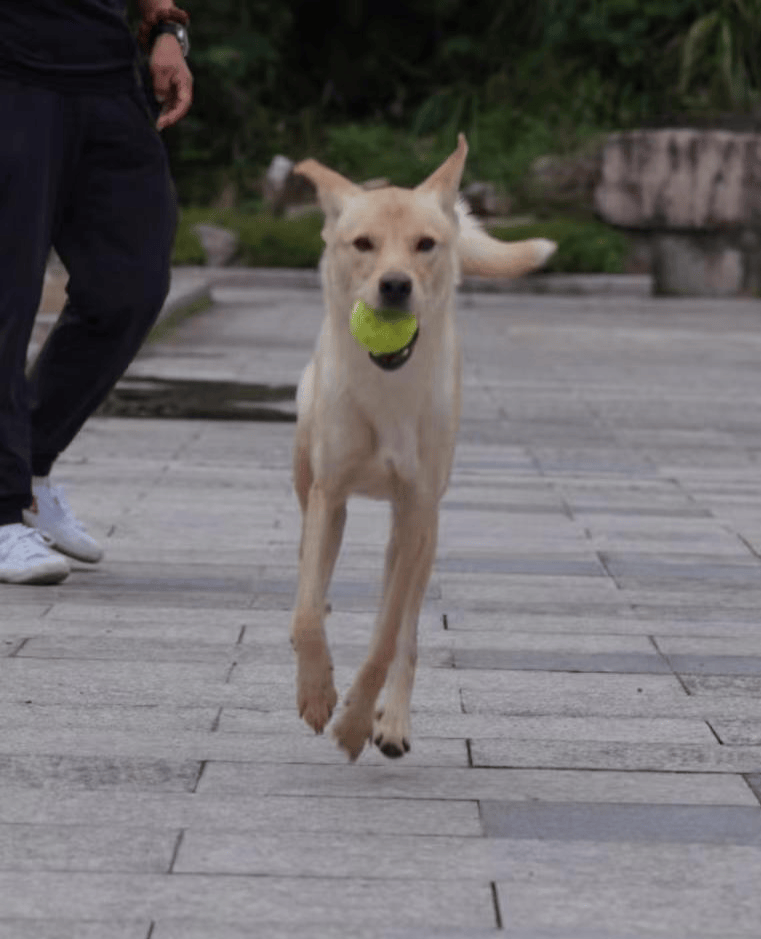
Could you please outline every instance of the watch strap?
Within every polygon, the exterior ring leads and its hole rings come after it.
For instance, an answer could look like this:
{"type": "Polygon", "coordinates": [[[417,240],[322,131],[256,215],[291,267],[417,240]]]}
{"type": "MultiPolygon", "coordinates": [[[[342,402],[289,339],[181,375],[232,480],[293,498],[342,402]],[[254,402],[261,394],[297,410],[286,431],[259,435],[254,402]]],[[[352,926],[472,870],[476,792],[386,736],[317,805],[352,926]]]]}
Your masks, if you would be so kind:
{"type": "Polygon", "coordinates": [[[175,36],[180,44],[184,56],[187,57],[189,50],[189,46],[188,33],[186,28],[180,24],[169,21],[164,21],[156,24],[151,30],[149,37],[149,49],[151,49],[160,35],[165,34],[171,34],[175,36]]]}

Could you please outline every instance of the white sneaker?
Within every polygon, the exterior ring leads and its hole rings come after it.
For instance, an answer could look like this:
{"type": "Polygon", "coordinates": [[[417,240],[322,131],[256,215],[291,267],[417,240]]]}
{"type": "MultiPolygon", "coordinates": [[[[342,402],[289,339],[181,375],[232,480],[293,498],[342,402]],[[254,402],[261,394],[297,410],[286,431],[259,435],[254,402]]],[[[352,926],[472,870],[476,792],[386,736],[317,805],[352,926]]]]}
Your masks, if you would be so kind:
{"type": "Polygon", "coordinates": [[[48,478],[34,477],[32,484],[32,490],[36,505],[22,513],[25,524],[44,533],[50,537],[52,546],[62,553],[81,561],[97,563],[103,556],[103,549],[87,532],[84,526],[75,516],[66,498],[62,486],[51,486],[48,478]]]}
{"type": "Polygon", "coordinates": [[[0,526],[0,582],[20,584],[55,584],[65,579],[70,572],[69,563],[64,557],[50,549],[50,541],[43,534],[20,523],[0,526]]]}

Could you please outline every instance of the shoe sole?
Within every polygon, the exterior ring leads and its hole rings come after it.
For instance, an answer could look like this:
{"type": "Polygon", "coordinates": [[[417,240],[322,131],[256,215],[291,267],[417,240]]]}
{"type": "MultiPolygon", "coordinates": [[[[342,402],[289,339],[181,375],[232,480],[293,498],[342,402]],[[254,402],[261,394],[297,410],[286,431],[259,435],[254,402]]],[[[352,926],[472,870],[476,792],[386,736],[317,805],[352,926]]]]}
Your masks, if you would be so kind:
{"type": "Polygon", "coordinates": [[[51,547],[58,552],[80,562],[91,564],[96,564],[103,558],[103,552],[96,556],[87,556],[82,553],[76,553],[74,549],[69,548],[55,541],[52,542],[51,547]]]}
{"type": "Polygon", "coordinates": [[[35,518],[31,512],[24,511],[23,516],[24,524],[45,534],[50,540],[50,547],[64,555],[78,561],[90,564],[96,564],[102,559],[104,552],[100,548],[98,554],[92,554],[88,555],[68,546],[58,542],[52,534],[36,524],[35,518]]]}
{"type": "Polygon", "coordinates": [[[0,583],[7,583],[17,585],[50,585],[59,583],[68,577],[70,570],[68,569],[63,570],[59,565],[36,568],[35,570],[20,572],[13,574],[0,575],[0,583]]]}

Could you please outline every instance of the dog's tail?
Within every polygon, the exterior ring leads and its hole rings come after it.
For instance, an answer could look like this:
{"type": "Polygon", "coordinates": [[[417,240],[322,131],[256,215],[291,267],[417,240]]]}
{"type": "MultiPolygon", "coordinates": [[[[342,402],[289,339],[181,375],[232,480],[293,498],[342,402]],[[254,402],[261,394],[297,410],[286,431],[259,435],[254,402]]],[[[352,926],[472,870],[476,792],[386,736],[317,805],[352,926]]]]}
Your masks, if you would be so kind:
{"type": "Polygon", "coordinates": [[[464,199],[460,196],[455,207],[459,223],[458,253],[460,257],[462,273],[466,275],[476,275],[498,277],[516,277],[541,267],[558,248],[555,242],[542,238],[537,238],[513,242],[505,242],[492,237],[485,231],[471,213],[464,199]]]}

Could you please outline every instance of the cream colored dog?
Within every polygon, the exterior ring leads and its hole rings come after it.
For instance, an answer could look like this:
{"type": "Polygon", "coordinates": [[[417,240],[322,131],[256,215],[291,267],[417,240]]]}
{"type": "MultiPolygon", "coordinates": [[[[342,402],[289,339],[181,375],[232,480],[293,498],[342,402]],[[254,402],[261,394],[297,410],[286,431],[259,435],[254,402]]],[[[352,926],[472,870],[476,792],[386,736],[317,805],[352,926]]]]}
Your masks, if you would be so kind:
{"type": "Polygon", "coordinates": [[[294,480],[303,515],[298,588],[290,638],[297,657],[297,702],[300,715],[318,734],[324,730],[338,701],[325,631],[326,595],[341,543],[348,497],[354,494],[391,501],[392,529],[386,553],[383,595],[368,656],[349,691],[333,732],[338,743],[354,761],[370,738],[389,757],[401,756],[410,749],[410,704],[417,654],[417,623],[435,555],[439,504],[448,484],[460,414],[460,351],[455,326],[455,291],[461,272],[497,276],[516,276],[542,265],[556,247],[542,238],[516,243],[499,242],[482,231],[457,198],[467,151],[462,133],[456,151],[424,182],[413,190],[391,187],[368,192],[310,158],[294,168],[314,184],[326,219],[322,233],[326,246],[321,265],[326,313],[315,352],[298,385],[294,480]],[[396,355],[372,357],[352,337],[349,327],[352,308],[358,298],[374,308],[398,308],[415,314],[419,332],[409,348],[396,355]],[[385,684],[385,705],[376,712],[377,699],[385,684]]]}

